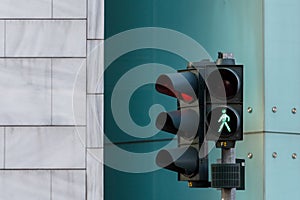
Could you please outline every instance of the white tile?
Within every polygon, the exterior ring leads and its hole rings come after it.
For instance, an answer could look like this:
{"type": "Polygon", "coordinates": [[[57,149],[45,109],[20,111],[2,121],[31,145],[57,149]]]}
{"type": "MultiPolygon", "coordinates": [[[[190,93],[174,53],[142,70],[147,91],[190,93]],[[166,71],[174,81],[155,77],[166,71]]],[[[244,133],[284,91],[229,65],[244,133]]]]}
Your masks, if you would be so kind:
{"type": "Polygon", "coordinates": [[[4,57],[4,51],[5,45],[3,44],[5,44],[4,40],[5,40],[4,36],[5,30],[4,26],[5,22],[4,21],[0,21],[0,57],[4,57]]]}
{"type": "Polygon", "coordinates": [[[96,148],[103,147],[103,119],[103,95],[88,95],[87,98],[87,147],[96,148]]]}
{"type": "Polygon", "coordinates": [[[3,96],[0,99],[0,125],[51,125],[51,63],[49,59],[0,59],[0,92],[3,96]]]}
{"type": "Polygon", "coordinates": [[[5,168],[10,169],[45,169],[70,168],[68,169],[77,168],[85,168],[85,128],[81,127],[10,127],[6,128],[5,163],[5,168]]]}
{"type": "Polygon", "coordinates": [[[50,189],[51,191],[50,182],[50,171],[45,170],[41,171],[37,170],[31,171],[33,170],[2,170],[0,173],[0,199],[3,200],[50,200],[50,189]]]}
{"type": "Polygon", "coordinates": [[[86,59],[52,59],[53,85],[53,108],[52,125],[85,125],[86,123],[86,59]]]}
{"type": "Polygon", "coordinates": [[[87,200],[103,200],[104,198],[104,186],[103,165],[103,149],[88,149],[87,156],[87,200]]]}
{"type": "Polygon", "coordinates": [[[5,142],[4,131],[4,127],[0,127],[0,168],[4,168],[4,160],[5,146],[4,148],[5,142]]]}
{"type": "Polygon", "coordinates": [[[6,56],[11,57],[86,57],[86,20],[8,20],[6,23],[6,56]]]}
{"type": "Polygon", "coordinates": [[[56,18],[86,18],[86,10],[87,0],[53,0],[53,17],[56,18]]]}
{"type": "Polygon", "coordinates": [[[21,0],[0,0],[0,18],[50,18],[51,16],[51,0],[25,0],[27,1],[21,0]]]}
{"type": "Polygon", "coordinates": [[[104,39],[104,0],[88,0],[88,39],[104,39]]]}
{"type": "Polygon", "coordinates": [[[87,58],[87,74],[88,80],[87,84],[88,93],[103,93],[104,91],[104,41],[102,40],[89,40],[87,44],[88,46],[88,50],[87,48],[88,53],[87,58]]]}
{"type": "Polygon", "coordinates": [[[85,190],[86,186],[85,181],[85,177],[86,171],[84,170],[65,170],[67,171],[61,170],[56,170],[51,172],[52,178],[52,187],[51,196],[52,196],[51,200],[84,200],[85,198],[85,190]]]}

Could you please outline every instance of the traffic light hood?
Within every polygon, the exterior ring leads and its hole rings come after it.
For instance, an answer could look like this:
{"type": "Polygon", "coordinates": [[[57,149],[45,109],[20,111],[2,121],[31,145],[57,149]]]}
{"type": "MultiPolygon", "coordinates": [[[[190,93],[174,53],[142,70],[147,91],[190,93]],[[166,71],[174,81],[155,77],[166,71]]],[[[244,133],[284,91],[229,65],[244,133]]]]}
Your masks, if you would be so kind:
{"type": "Polygon", "coordinates": [[[191,72],[182,72],[180,73],[164,74],[158,77],[155,87],[158,92],[177,98],[187,103],[189,103],[193,102],[197,100],[198,84],[197,77],[191,72]]]}

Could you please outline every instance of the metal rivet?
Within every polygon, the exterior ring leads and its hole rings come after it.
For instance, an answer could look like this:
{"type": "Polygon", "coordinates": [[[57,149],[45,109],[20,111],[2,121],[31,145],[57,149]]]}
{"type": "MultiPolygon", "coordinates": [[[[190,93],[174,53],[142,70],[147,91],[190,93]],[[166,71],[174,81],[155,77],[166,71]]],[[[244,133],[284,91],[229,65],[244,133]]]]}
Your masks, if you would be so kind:
{"type": "Polygon", "coordinates": [[[247,157],[250,159],[254,158],[253,157],[253,154],[252,153],[248,153],[247,157]]]}
{"type": "Polygon", "coordinates": [[[277,112],[277,107],[275,106],[273,107],[272,108],[272,112],[275,113],[277,112]]]}
{"type": "Polygon", "coordinates": [[[273,158],[277,158],[277,156],[278,156],[276,152],[273,152],[272,155],[273,158]]]}
{"type": "Polygon", "coordinates": [[[253,112],[253,108],[252,107],[248,107],[247,111],[248,113],[252,113],[253,112]]]}
{"type": "Polygon", "coordinates": [[[297,110],[296,108],[292,108],[292,113],[295,114],[296,114],[297,110]]]}
{"type": "Polygon", "coordinates": [[[293,159],[296,159],[297,158],[297,154],[295,153],[293,153],[292,156],[293,159]]]}

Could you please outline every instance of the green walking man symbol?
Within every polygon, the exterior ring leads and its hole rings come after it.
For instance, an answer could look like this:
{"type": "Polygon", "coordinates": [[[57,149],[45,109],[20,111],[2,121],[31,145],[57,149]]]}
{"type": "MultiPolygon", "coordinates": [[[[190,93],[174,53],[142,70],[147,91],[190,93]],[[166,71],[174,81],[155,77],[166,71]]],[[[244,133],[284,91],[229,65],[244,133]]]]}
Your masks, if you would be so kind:
{"type": "Polygon", "coordinates": [[[219,123],[222,122],[218,131],[219,133],[222,132],[222,131],[224,127],[224,125],[225,125],[229,133],[230,131],[231,133],[231,130],[227,122],[231,121],[230,120],[230,118],[226,113],[226,109],[222,109],[222,114],[218,121],[219,123]]]}

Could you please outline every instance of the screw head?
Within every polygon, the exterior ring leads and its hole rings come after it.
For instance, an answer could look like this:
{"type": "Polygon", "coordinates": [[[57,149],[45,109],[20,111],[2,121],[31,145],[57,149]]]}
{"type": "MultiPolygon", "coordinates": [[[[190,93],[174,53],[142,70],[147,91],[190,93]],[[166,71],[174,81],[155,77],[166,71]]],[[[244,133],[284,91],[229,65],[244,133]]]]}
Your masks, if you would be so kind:
{"type": "Polygon", "coordinates": [[[277,112],[277,107],[275,106],[273,107],[272,108],[272,112],[275,113],[277,112]]]}
{"type": "Polygon", "coordinates": [[[297,158],[297,154],[295,153],[293,153],[292,156],[293,159],[296,159],[297,158]]]}
{"type": "Polygon", "coordinates": [[[292,110],[291,110],[293,114],[296,114],[297,110],[296,108],[292,108],[292,110]]]}
{"type": "Polygon", "coordinates": [[[247,157],[250,159],[254,158],[253,157],[253,154],[252,153],[248,153],[247,157]]]}
{"type": "Polygon", "coordinates": [[[248,107],[247,111],[248,113],[252,113],[253,112],[253,108],[252,107],[248,107]]]}
{"type": "Polygon", "coordinates": [[[277,158],[278,155],[277,152],[273,152],[272,155],[272,156],[274,159],[277,158]]]}

